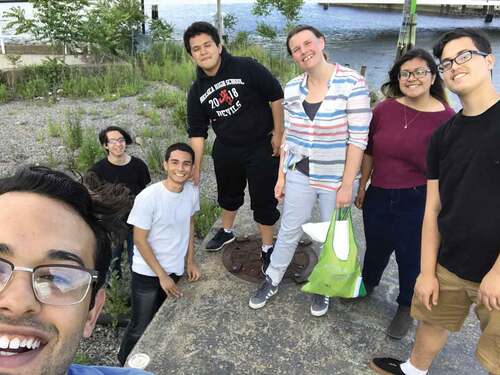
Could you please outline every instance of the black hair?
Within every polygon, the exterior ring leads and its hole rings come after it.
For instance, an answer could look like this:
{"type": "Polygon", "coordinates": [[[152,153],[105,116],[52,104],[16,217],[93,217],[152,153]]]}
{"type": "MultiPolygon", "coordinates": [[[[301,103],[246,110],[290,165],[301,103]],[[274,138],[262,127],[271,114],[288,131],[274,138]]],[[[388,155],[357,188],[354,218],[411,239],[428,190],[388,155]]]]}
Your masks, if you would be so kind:
{"type": "MultiPolygon", "coordinates": [[[[102,146],[103,146],[107,145],[108,141],[107,137],[107,133],[111,131],[119,131],[124,138],[127,146],[133,143],[132,139],[130,135],[127,131],[120,127],[116,126],[108,126],[108,127],[100,131],[99,136],[99,140],[102,146]]],[[[108,153],[109,152],[106,148],[106,152],[108,153]]]]}
{"type": "Polygon", "coordinates": [[[169,146],[166,151],[165,156],[165,161],[168,161],[172,152],[177,150],[189,153],[190,154],[192,159],[192,163],[194,164],[195,158],[195,154],[193,149],[189,145],[185,143],[179,142],[180,143],[175,143],[169,146]]]}
{"type": "Polygon", "coordinates": [[[190,39],[198,35],[202,34],[206,34],[210,36],[218,47],[221,43],[221,42],[218,30],[210,23],[206,22],[199,21],[193,23],[188,27],[184,33],[183,38],[185,48],[187,53],[191,55],[190,39]]]}
{"type": "Polygon", "coordinates": [[[399,81],[400,68],[406,62],[416,58],[424,60],[427,64],[432,74],[436,77],[430,88],[430,94],[435,98],[444,104],[448,104],[447,96],[444,87],[442,79],[438,72],[437,64],[431,54],[425,50],[420,48],[414,48],[407,52],[397,60],[395,62],[389,72],[389,80],[382,85],[381,90],[385,97],[390,98],[394,98],[403,97],[404,95],[400,88],[399,81]]]}
{"type": "MultiPolygon", "coordinates": [[[[289,42],[292,37],[300,32],[307,30],[311,31],[317,38],[322,38],[326,41],[324,34],[314,27],[309,25],[299,25],[290,30],[287,36],[286,43],[286,47],[289,54],[291,57],[292,53],[291,50],[289,46],[289,42]]],[[[326,56],[323,52],[323,54],[326,59],[326,56]]]]}
{"type": "Polygon", "coordinates": [[[96,293],[105,283],[111,259],[111,242],[114,236],[122,236],[127,229],[124,219],[132,204],[129,190],[118,184],[103,184],[91,174],[85,178],[89,185],[89,189],[82,183],[76,181],[64,173],[41,166],[26,166],[19,169],[14,175],[0,179],[0,195],[10,192],[29,192],[39,194],[61,202],[71,207],[89,226],[95,236],[96,244],[94,254],[95,269],[98,273],[98,278],[92,289],[90,308],[94,306],[96,293]]]}
{"type": "Polygon", "coordinates": [[[475,46],[479,51],[484,53],[491,54],[492,50],[490,42],[486,34],[479,30],[471,28],[457,28],[442,35],[436,43],[433,48],[433,53],[436,58],[441,59],[443,51],[447,43],[453,40],[466,37],[470,38],[475,46]]]}

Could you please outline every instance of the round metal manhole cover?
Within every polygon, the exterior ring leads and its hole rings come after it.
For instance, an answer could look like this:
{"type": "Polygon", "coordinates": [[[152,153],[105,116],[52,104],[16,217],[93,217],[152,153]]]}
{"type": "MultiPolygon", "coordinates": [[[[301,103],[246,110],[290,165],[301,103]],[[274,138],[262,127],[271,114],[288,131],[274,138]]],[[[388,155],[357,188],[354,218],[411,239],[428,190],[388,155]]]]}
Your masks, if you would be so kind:
{"type": "MultiPolygon", "coordinates": [[[[253,236],[245,239],[238,239],[232,243],[225,246],[222,258],[223,263],[227,270],[239,278],[250,282],[259,283],[265,278],[261,271],[261,263],[260,259],[261,251],[261,239],[253,236]]],[[[282,282],[292,282],[300,283],[305,282],[307,278],[317,262],[317,256],[313,250],[311,242],[301,241],[297,248],[293,259],[285,274],[282,282]]]]}

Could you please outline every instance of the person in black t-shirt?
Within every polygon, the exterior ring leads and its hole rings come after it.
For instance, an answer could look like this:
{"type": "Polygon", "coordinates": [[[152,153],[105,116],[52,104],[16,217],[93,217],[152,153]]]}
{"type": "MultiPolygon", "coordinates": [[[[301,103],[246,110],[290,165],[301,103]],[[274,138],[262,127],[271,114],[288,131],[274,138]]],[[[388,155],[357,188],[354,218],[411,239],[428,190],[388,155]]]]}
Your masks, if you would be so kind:
{"type": "Polygon", "coordinates": [[[448,88],[459,96],[463,109],[436,131],[431,138],[427,157],[428,167],[427,199],[422,232],[421,271],[417,279],[412,304],[412,316],[419,321],[415,342],[410,358],[405,362],[390,358],[375,358],[370,365],[375,371],[386,374],[426,375],[433,360],[446,343],[449,331],[459,331],[472,304],[476,303],[475,312],[481,324],[482,333],[477,346],[476,356],[482,366],[492,374],[500,374],[500,193],[500,96],[492,85],[491,73],[495,60],[489,41],[481,32],[469,29],[457,29],[443,35],[434,48],[434,55],[440,60],[439,69],[448,88]]]}
{"type": "MultiPolygon", "coordinates": [[[[117,126],[110,126],[99,132],[99,140],[106,152],[107,156],[93,165],[89,171],[96,173],[99,178],[106,182],[123,184],[129,189],[133,197],[143,190],[151,181],[150,174],[147,165],[139,158],[129,155],[126,151],[126,146],[132,143],[132,138],[125,130],[117,126]]],[[[112,263],[111,272],[116,271],[121,278],[121,257],[123,250],[123,242],[120,242],[112,251],[112,263]]],[[[133,252],[133,237],[132,228],[129,226],[129,231],[126,239],[129,266],[131,268],[133,252]]]]}
{"type": "Polygon", "coordinates": [[[187,102],[188,130],[191,144],[196,154],[196,164],[192,174],[195,185],[199,183],[201,165],[205,139],[210,124],[217,137],[212,151],[218,190],[218,202],[222,209],[222,227],[206,246],[207,251],[217,251],[235,239],[232,229],[237,210],[244,203],[244,191],[248,182],[254,219],[259,225],[262,238],[262,258],[263,264],[271,256],[273,240],[273,226],[280,216],[274,194],[274,188],[277,179],[279,162],[278,158],[283,132],[283,110],[282,105],[283,91],[278,81],[266,68],[251,58],[231,56],[221,44],[217,30],[211,24],[204,22],[195,22],[184,32],[184,42],[186,50],[197,65],[197,78],[190,89],[187,102]]]}

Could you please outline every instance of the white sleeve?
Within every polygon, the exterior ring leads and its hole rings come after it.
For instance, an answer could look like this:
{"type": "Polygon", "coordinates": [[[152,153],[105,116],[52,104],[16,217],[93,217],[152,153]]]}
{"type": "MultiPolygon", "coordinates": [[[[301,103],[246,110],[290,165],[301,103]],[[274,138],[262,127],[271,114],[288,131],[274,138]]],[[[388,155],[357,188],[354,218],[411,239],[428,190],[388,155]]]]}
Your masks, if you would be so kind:
{"type": "Polygon", "coordinates": [[[151,194],[145,194],[141,193],[136,196],[133,207],[128,217],[127,223],[137,227],[141,229],[147,230],[151,230],[154,214],[154,199],[152,199],[151,194]]]}
{"type": "Polygon", "coordinates": [[[199,188],[197,186],[193,186],[193,202],[192,211],[191,215],[193,215],[198,211],[200,210],[199,188]]]}

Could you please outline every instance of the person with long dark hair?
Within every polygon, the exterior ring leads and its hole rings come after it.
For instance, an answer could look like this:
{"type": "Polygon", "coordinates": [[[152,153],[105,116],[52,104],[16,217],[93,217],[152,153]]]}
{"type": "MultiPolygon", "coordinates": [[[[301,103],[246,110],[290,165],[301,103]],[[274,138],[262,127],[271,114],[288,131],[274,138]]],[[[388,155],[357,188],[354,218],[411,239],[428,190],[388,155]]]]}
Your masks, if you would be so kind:
{"type": "Polygon", "coordinates": [[[414,320],[410,316],[410,307],[416,278],[420,270],[420,241],[426,194],[426,153],[432,133],[455,113],[448,105],[445,91],[434,60],[430,54],[423,49],[417,48],[409,51],[394,63],[389,73],[389,81],[383,84],[381,89],[386,98],[375,107],[370,127],[369,140],[362,164],[362,175],[355,203],[358,208],[362,208],[366,241],[366,252],[364,260],[363,278],[369,294],[379,283],[383,272],[389,261],[391,255],[394,250],[399,271],[399,283],[398,310],[389,326],[387,333],[391,338],[400,339],[405,335],[414,320]],[[365,194],[366,185],[371,177],[370,185],[365,194]]]}

